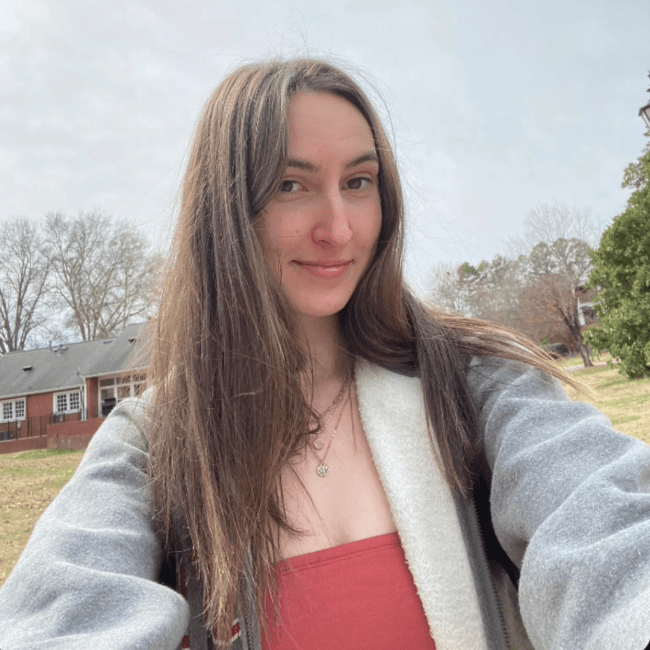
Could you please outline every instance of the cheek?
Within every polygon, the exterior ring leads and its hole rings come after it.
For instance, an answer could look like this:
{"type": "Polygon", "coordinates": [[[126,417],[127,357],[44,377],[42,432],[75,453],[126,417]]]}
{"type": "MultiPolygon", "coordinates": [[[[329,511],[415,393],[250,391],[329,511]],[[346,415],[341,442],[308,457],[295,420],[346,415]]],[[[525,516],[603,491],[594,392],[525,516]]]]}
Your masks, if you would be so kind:
{"type": "Polygon", "coordinates": [[[256,232],[259,244],[262,251],[263,258],[273,275],[278,276],[278,273],[280,253],[276,239],[276,233],[272,222],[272,218],[266,211],[261,217],[256,227],[256,232]]]}
{"type": "Polygon", "coordinates": [[[272,275],[278,282],[282,283],[283,264],[292,254],[298,231],[296,227],[288,224],[286,220],[273,213],[265,213],[260,220],[257,230],[257,235],[265,262],[272,275]]]}
{"type": "Polygon", "coordinates": [[[290,214],[278,214],[274,211],[264,215],[260,223],[258,234],[261,245],[265,254],[282,255],[283,252],[289,252],[297,242],[301,240],[307,232],[304,225],[304,219],[299,215],[295,216],[290,214]]]}
{"type": "Polygon", "coordinates": [[[367,253],[368,257],[367,262],[367,266],[369,266],[375,258],[382,225],[382,216],[380,210],[379,214],[371,221],[372,225],[368,230],[367,237],[365,244],[367,248],[367,253]]]}
{"type": "Polygon", "coordinates": [[[376,248],[381,230],[382,224],[382,215],[380,206],[378,205],[374,211],[365,219],[364,227],[362,228],[363,238],[363,247],[371,249],[373,253],[376,248]]]}

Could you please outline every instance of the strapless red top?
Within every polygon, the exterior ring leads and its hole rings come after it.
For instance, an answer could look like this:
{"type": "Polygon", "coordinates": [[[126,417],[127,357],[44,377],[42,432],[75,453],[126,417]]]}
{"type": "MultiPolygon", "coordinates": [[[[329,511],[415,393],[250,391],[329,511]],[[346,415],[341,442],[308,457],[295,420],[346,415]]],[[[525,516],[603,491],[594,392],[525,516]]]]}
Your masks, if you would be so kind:
{"type": "Polygon", "coordinates": [[[426,618],[411,575],[407,567],[403,550],[397,533],[391,533],[292,558],[277,564],[279,611],[280,617],[277,621],[270,598],[267,602],[267,632],[263,637],[262,650],[403,650],[436,650],[426,618]]]}

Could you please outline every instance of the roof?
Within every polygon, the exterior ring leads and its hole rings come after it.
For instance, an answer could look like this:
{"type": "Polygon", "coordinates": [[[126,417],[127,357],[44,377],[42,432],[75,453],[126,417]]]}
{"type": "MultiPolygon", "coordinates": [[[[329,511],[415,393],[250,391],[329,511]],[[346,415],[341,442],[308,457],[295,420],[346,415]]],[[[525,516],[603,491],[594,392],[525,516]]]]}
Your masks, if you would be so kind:
{"type": "Polygon", "coordinates": [[[115,337],[84,342],[53,346],[47,348],[8,353],[0,357],[0,399],[71,388],[81,385],[85,378],[116,373],[127,369],[146,368],[147,359],[144,353],[145,336],[144,323],[128,325],[115,337]]]}

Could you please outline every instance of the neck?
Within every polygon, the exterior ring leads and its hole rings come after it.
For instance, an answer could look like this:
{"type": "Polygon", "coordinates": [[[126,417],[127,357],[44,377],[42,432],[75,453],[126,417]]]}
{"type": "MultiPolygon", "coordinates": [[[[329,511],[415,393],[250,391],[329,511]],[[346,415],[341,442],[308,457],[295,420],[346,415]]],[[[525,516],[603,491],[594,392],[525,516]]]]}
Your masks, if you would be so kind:
{"type": "Polygon", "coordinates": [[[347,373],[346,355],[339,329],[337,317],[334,315],[327,318],[303,318],[298,325],[297,331],[298,341],[309,356],[311,361],[311,371],[316,392],[320,392],[320,388],[332,383],[340,383],[347,373]]]}

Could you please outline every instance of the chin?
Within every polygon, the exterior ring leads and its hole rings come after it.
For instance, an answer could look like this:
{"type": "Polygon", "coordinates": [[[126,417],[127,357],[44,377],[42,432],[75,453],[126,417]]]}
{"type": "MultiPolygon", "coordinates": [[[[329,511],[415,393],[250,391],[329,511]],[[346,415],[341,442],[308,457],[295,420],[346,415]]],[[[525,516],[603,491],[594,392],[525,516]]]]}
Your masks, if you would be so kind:
{"type": "Polygon", "coordinates": [[[324,300],[317,302],[312,300],[310,305],[303,302],[302,304],[294,304],[293,308],[296,314],[303,317],[316,319],[321,318],[328,318],[336,316],[342,310],[343,310],[349,301],[349,296],[347,299],[337,300],[324,300]]]}

